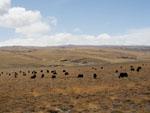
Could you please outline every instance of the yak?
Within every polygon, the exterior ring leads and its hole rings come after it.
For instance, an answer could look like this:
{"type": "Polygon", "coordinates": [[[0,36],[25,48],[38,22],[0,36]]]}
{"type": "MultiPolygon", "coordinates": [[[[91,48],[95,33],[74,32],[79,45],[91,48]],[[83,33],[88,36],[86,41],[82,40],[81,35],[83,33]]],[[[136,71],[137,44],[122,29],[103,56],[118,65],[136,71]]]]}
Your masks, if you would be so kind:
{"type": "Polygon", "coordinates": [[[124,72],[125,73],[120,73],[119,78],[123,78],[128,77],[128,73],[124,72]]]}

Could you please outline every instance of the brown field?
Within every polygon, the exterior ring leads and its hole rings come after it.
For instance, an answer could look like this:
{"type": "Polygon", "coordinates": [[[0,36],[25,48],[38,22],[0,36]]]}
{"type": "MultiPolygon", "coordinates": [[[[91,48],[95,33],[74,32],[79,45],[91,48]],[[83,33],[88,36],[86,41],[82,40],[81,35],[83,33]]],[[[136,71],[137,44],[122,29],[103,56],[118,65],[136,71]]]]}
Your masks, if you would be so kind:
{"type": "Polygon", "coordinates": [[[0,113],[150,113],[150,47],[110,47],[66,46],[60,47],[46,47],[42,48],[34,47],[6,47],[0,48],[0,113]],[[128,77],[122,78],[117,78],[121,72],[127,72],[128,77]],[[31,80],[32,72],[33,70],[37,71],[36,78],[31,80]],[[56,70],[57,73],[56,78],[52,78],[51,70],[56,70]],[[139,65],[143,68],[138,72],[136,70],[139,65]],[[82,78],[78,78],[78,74],[82,74],[85,76],[82,78]],[[135,69],[135,71],[131,71],[130,68],[131,64],[135,69]],[[70,74],[65,76],[63,70],[65,70],[70,74]],[[92,78],[94,73],[98,75],[96,79],[92,78]],[[41,78],[41,74],[45,74],[43,78],[41,78]],[[16,78],[14,72],[17,72],[18,76],[17,74],[16,78]],[[118,69],[118,73],[114,72],[118,69]],[[48,74],[47,70],[51,71],[48,74]],[[23,77],[23,72],[26,74],[23,77]]]}

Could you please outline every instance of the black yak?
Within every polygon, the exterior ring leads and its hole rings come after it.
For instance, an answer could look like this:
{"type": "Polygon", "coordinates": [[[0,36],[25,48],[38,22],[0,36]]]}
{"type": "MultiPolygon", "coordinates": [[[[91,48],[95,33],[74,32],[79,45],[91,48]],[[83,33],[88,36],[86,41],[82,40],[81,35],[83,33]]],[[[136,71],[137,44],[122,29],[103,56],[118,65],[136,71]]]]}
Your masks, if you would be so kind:
{"type": "Polygon", "coordinates": [[[130,66],[130,70],[132,71],[136,71],[135,70],[133,66],[130,66]]]}
{"type": "Polygon", "coordinates": [[[44,74],[43,75],[42,73],[41,78],[44,78],[44,74]]]}
{"type": "Polygon", "coordinates": [[[30,73],[30,70],[28,70],[28,73],[30,73]]]}
{"type": "Polygon", "coordinates": [[[37,72],[36,71],[32,71],[32,74],[37,74],[37,72]]]}
{"type": "Polygon", "coordinates": [[[56,70],[52,70],[51,73],[56,74],[57,74],[56,70]]]}
{"type": "Polygon", "coordinates": [[[63,72],[66,72],[66,70],[63,70],[63,72]]]}
{"type": "Polygon", "coordinates": [[[14,77],[17,78],[18,74],[17,72],[14,72],[14,77]]]}
{"type": "Polygon", "coordinates": [[[22,73],[21,69],[19,72],[20,73],[22,73]]]}
{"type": "Polygon", "coordinates": [[[26,74],[27,73],[23,72],[23,76],[26,76],[26,74]]]}
{"type": "Polygon", "coordinates": [[[85,76],[82,74],[78,74],[78,78],[83,78],[85,76]]]}
{"type": "Polygon", "coordinates": [[[47,70],[47,73],[49,73],[49,70],[47,70]]]}
{"type": "Polygon", "coordinates": [[[94,80],[95,79],[97,78],[97,74],[95,72],[93,75],[94,80]]]}
{"type": "Polygon", "coordinates": [[[52,75],[53,80],[55,78],[57,77],[54,75],[52,75]]]}
{"type": "Polygon", "coordinates": [[[123,78],[128,77],[128,73],[124,72],[125,73],[120,73],[119,78],[123,78]]]}
{"type": "Polygon", "coordinates": [[[140,65],[137,69],[137,72],[139,72],[142,68],[140,65]]]}
{"type": "Polygon", "coordinates": [[[31,79],[35,79],[36,77],[35,73],[32,77],[31,75],[31,79]]]}
{"type": "Polygon", "coordinates": [[[65,72],[65,75],[69,75],[69,73],[67,72],[65,72]]]}
{"type": "Polygon", "coordinates": [[[120,71],[116,70],[115,73],[118,73],[120,71]]]}
{"type": "Polygon", "coordinates": [[[92,69],[97,70],[95,67],[92,67],[92,69]]]}

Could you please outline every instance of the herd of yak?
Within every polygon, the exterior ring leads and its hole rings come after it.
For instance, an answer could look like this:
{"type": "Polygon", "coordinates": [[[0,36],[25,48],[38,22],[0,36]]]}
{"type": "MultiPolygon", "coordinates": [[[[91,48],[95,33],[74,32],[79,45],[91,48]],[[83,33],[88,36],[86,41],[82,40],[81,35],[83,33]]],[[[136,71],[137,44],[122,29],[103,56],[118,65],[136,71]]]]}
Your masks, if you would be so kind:
{"type": "MultiPolygon", "coordinates": [[[[19,72],[15,72],[9,73],[6,72],[6,75],[10,75],[8,76],[14,75],[15,78],[17,78],[19,74],[22,74],[23,76],[27,76],[27,74],[32,74],[30,78],[33,79],[35,79],[37,76],[37,71],[34,70],[34,71],[27,70],[29,71],[25,72],[24,72],[20,70],[19,72]]],[[[126,72],[119,72],[117,69],[115,72],[118,76],[118,78],[124,78],[128,77],[128,73],[126,72]]],[[[52,79],[56,79],[57,77],[57,71],[55,70],[49,71],[51,70],[46,70],[46,73],[51,73],[52,76],[51,77],[52,79]]],[[[132,71],[141,72],[139,71],[143,68],[140,66],[139,66],[135,68],[134,66],[130,66],[130,71],[132,71]]],[[[69,76],[69,72],[65,71],[67,70],[62,70],[62,72],[63,72],[65,76],[69,76]]],[[[77,75],[77,78],[84,78],[84,74],[81,74],[81,73],[77,75]]],[[[41,74],[41,78],[44,78],[45,74],[44,75],[44,70],[40,70],[41,74]]],[[[94,78],[92,79],[97,79],[97,74],[95,73],[93,73],[92,77],[94,78]]],[[[1,71],[0,76],[4,75],[4,72],[2,72],[1,71]]],[[[92,69],[97,70],[97,68],[93,67],[92,68],[92,69]]],[[[103,70],[105,68],[103,67],[99,67],[103,70]]],[[[122,66],[119,67],[122,68],[122,66]]],[[[143,65],[144,67],[144,64],[143,65]]]]}

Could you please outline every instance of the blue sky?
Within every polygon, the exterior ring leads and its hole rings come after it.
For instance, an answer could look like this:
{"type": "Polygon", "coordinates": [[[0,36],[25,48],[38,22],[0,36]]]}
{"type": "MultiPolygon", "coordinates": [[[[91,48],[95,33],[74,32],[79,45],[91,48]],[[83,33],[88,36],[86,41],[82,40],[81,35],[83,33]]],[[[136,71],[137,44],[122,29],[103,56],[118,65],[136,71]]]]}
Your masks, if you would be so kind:
{"type": "MultiPolygon", "coordinates": [[[[33,11],[39,11],[41,14],[43,18],[51,17],[55,17],[57,21],[57,25],[51,29],[52,29],[50,34],[68,33],[76,35],[86,35],[97,36],[101,34],[117,35],[127,35],[130,30],[145,29],[150,28],[150,0],[11,0],[11,7],[20,7],[25,8],[26,11],[30,10],[33,11]]],[[[12,26],[8,28],[6,27],[0,26],[0,41],[10,39],[11,36],[15,37],[19,35],[12,28],[12,26]]]]}
{"type": "Polygon", "coordinates": [[[16,6],[20,6],[28,8],[26,9],[39,10],[45,16],[55,16],[58,20],[57,32],[72,32],[74,28],[78,27],[79,28],[81,29],[83,33],[88,34],[97,34],[106,32],[112,34],[124,33],[130,29],[141,28],[149,27],[150,25],[150,0],[13,0],[13,5],[16,6]]]}

